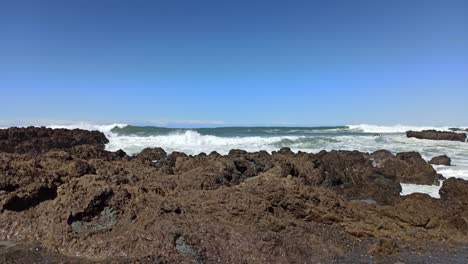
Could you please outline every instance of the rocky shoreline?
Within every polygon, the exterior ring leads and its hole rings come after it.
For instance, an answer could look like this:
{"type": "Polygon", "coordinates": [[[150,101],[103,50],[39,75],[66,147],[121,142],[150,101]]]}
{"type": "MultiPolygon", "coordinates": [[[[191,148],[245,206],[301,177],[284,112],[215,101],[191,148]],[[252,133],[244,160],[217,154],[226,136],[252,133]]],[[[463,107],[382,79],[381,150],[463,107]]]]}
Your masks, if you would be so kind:
{"type": "MultiPolygon", "coordinates": [[[[179,152],[167,153],[161,148],[146,149],[136,156],[128,156],[124,151],[110,152],[103,148],[108,141],[102,133],[79,130],[32,128],[0,129],[0,241],[16,241],[13,247],[0,247],[0,259],[9,262],[16,257],[29,254],[30,243],[41,245],[39,263],[60,263],[67,258],[73,263],[79,256],[80,262],[129,263],[366,263],[422,262],[435,260],[464,263],[468,258],[468,182],[460,179],[446,179],[440,191],[441,200],[423,194],[400,196],[401,183],[437,185],[442,178],[416,151],[394,154],[384,150],[368,153],[353,151],[324,151],[314,154],[301,152],[295,153],[286,148],[273,153],[232,150],[227,156],[214,153],[191,156],[179,152]]],[[[441,158],[433,162],[447,162],[441,158]]],[[[30,260],[38,256],[31,253],[30,260]]]]}

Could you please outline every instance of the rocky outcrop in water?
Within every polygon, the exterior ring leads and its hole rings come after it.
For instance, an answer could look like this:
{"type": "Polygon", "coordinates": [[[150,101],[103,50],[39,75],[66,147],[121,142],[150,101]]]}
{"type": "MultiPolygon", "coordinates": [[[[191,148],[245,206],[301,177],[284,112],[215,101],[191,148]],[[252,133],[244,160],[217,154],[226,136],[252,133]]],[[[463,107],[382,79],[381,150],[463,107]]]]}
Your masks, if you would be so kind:
{"type": "Polygon", "coordinates": [[[437,165],[451,166],[451,159],[446,155],[442,155],[432,158],[429,162],[430,164],[437,165]]]}
{"type": "Polygon", "coordinates": [[[468,132],[468,128],[449,128],[449,130],[456,132],[468,132]]]}
{"type": "Polygon", "coordinates": [[[433,140],[438,140],[457,141],[466,142],[468,136],[464,133],[458,133],[445,131],[427,130],[426,130],[418,132],[419,131],[407,131],[406,134],[408,138],[426,139],[433,140]]]}
{"type": "MultiPolygon", "coordinates": [[[[317,154],[295,153],[285,148],[271,154],[263,151],[252,153],[233,149],[227,156],[215,153],[192,156],[176,152],[168,154],[163,149],[148,149],[133,157],[129,157],[123,152],[107,152],[97,145],[86,144],[34,154],[0,152],[0,240],[11,240],[40,243],[47,250],[71,256],[81,256],[93,260],[114,262],[131,261],[141,263],[346,263],[367,262],[375,258],[394,263],[401,260],[412,262],[410,256],[429,254],[440,248],[458,250],[468,243],[468,185],[467,181],[450,179],[444,182],[439,200],[420,194],[400,197],[400,181],[433,184],[439,177],[428,163],[417,153],[402,153],[395,155],[386,151],[367,153],[352,151],[323,151],[317,154]]],[[[73,137],[75,132],[70,132],[67,137],[73,137]]]]}

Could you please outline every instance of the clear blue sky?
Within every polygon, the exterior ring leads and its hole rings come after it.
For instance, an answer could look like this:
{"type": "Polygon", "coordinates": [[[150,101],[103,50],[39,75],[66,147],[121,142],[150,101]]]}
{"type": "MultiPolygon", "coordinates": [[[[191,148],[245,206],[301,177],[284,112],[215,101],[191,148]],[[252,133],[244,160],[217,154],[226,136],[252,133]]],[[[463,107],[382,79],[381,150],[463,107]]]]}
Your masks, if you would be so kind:
{"type": "Polygon", "coordinates": [[[468,1],[416,1],[400,0],[384,1],[338,0],[304,1],[244,0],[228,1],[212,0],[128,1],[110,0],[40,1],[0,0],[0,120],[18,121],[33,120],[79,120],[101,122],[148,122],[155,120],[184,123],[196,123],[255,124],[331,125],[364,123],[379,124],[413,124],[444,125],[468,123],[468,1]]]}

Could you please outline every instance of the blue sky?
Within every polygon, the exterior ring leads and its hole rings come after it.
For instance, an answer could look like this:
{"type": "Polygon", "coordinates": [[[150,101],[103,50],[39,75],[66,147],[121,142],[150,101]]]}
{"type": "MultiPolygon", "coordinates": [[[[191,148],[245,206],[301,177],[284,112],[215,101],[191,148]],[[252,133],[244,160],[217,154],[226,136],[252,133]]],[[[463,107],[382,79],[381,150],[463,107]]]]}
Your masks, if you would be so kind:
{"type": "Polygon", "coordinates": [[[367,1],[361,0],[295,1],[253,0],[221,1],[121,1],[115,0],[91,1],[42,1],[0,0],[0,122],[31,122],[35,120],[70,120],[98,122],[115,122],[217,125],[282,125],[332,125],[365,123],[376,124],[454,125],[468,123],[468,1],[367,1]]]}

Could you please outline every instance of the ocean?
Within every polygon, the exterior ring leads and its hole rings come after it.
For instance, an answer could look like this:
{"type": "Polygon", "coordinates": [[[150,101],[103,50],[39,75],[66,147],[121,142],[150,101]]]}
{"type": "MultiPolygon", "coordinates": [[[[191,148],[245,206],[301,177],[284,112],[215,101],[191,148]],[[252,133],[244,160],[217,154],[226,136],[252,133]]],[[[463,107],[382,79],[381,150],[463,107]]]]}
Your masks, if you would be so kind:
{"type": "MultiPolygon", "coordinates": [[[[418,131],[427,129],[450,130],[450,127],[387,126],[365,125],[356,125],[321,127],[231,127],[186,129],[178,128],[168,128],[145,126],[135,126],[124,124],[96,125],[83,123],[68,125],[51,125],[52,128],[79,128],[91,130],[98,130],[104,133],[110,141],[105,147],[112,152],[121,149],[130,155],[135,154],[148,147],[161,147],[167,152],[178,151],[190,154],[208,153],[215,151],[221,154],[226,154],[232,149],[242,149],[250,152],[254,151],[265,150],[269,152],[285,147],[289,147],[294,151],[301,151],[314,153],[324,150],[356,150],[366,152],[373,152],[377,150],[385,149],[394,153],[410,151],[417,151],[427,160],[443,154],[448,155],[452,160],[453,166],[433,166],[438,172],[447,178],[456,177],[468,180],[468,142],[439,141],[423,140],[406,137],[405,133],[408,129],[418,131]]],[[[406,184],[402,184],[403,191],[402,196],[415,192],[427,193],[435,198],[439,197],[438,191],[441,186],[429,186],[406,184]]]]}

